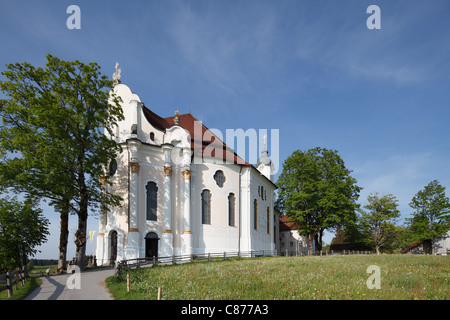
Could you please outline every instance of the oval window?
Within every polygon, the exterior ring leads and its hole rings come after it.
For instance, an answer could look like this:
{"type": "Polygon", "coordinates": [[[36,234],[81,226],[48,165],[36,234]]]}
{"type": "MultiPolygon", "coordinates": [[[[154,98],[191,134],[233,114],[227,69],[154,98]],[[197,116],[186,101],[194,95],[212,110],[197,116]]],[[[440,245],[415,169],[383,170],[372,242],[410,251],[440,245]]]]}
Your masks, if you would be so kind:
{"type": "Polygon", "coordinates": [[[217,185],[222,188],[223,186],[225,181],[225,177],[223,171],[219,170],[215,172],[214,179],[215,180],[217,185]]]}

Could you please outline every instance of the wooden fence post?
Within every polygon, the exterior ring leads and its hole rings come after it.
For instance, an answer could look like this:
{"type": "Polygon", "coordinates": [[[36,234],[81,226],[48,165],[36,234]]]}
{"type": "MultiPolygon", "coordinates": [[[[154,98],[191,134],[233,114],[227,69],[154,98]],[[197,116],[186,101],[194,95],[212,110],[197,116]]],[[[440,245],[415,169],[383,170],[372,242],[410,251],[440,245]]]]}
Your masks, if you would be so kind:
{"type": "Polygon", "coordinates": [[[131,292],[130,291],[130,275],[131,274],[127,273],[127,293],[131,292]]]}
{"type": "Polygon", "coordinates": [[[10,272],[6,272],[6,281],[8,293],[8,298],[12,296],[13,294],[12,283],[11,278],[11,274],[10,272]]]}
{"type": "Polygon", "coordinates": [[[26,283],[25,270],[23,266],[18,270],[20,270],[21,278],[22,285],[23,287],[26,283]]]}
{"type": "Polygon", "coordinates": [[[15,270],[15,280],[16,290],[20,289],[18,287],[18,286],[20,278],[19,275],[19,270],[18,266],[15,270]]]}
{"type": "Polygon", "coordinates": [[[22,269],[23,269],[24,280],[24,284],[28,283],[27,282],[28,274],[28,269],[26,264],[25,264],[22,269]]]}
{"type": "Polygon", "coordinates": [[[161,300],[161,287],[158,287],[158,291],[157,300],[161,300]]]}

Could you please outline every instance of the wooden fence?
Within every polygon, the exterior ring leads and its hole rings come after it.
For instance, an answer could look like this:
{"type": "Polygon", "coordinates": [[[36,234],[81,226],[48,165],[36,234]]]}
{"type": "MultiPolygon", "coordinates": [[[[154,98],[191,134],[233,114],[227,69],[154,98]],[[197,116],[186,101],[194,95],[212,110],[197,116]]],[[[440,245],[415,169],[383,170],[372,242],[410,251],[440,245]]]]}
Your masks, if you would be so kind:
{"type": "Polygon", "coordinates": [[[0,274],[0,292],[4,290],[8,290],[8,297],[11,297],[13,294],[13,286],[15,286],[17,291],[19,283],[22,287],[25,284],[27,279],[26,274],[26,270],[23,268],[16,268],[15,270],[8,272],[5,274],[0,274]]]}
{"type": "MultiPolygon", "coordinates": [[[[338,255],[344,255],[363,254],[371,254],[374,252],[370,250],[328,250],[326,251],[314,252],[313,255],[316,256],[338,255]]],[[[280,252],[281,257],[282,256],[304,256],[308,255],[307,251],[303,250],[299,251],[286,249],[280,252]]]]}

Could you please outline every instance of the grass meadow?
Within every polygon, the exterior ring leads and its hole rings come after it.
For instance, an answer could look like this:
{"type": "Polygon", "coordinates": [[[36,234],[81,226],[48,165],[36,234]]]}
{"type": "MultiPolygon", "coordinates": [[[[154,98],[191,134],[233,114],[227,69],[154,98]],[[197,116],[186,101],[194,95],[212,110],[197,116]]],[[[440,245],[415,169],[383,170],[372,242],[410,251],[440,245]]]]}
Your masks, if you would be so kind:
{"type": "Polygon", "coordinates": [[[450,300],[450,256],[400,255],[361,255],[335,256],[243,258],[236,258],[206,262],[196,262],[177,265],[130,269],[130,293],[126,289],[126,280],[119,281],[112,277],[108,278],[106,282],[115,299],[147,300],[157,298],[158,287],[162,288],[162,300],[169,300],[340,300],[450,300]],[[371,273],[367,273],[367,268],[372,265],[378,266],[380,271],[380,289],[369,289],[366,284],[371,273]]]}

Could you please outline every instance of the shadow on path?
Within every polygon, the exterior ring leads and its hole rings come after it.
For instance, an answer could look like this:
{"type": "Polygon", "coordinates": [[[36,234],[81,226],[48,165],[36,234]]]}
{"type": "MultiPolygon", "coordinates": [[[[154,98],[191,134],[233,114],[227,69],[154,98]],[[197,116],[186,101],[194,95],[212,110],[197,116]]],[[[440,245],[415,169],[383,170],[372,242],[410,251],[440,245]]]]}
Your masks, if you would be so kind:
{"type": "Polygon", "coordinates": [[[48,277],[47,279],[51,285],[52,284],[55,288],[54,291],[50,296],[48,299],[49,300],[57,300],[58,298],[63,292],[66,286],[65,285],[58,282],[53,278],[52,277],[48,277]]]}

